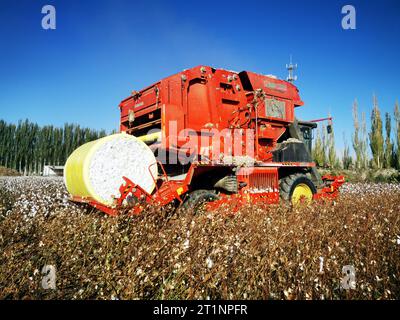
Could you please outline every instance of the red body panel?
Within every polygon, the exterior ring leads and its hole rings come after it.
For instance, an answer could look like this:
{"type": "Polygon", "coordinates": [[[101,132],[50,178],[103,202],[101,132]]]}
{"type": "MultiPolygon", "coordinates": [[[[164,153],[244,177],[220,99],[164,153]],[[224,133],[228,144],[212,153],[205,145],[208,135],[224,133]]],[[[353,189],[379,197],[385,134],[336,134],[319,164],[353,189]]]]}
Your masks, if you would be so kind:
{"type": "Polygon", "coordinates": [[[138,136],[146,135],[150,129],[161,130],[164,143],[167,149],[172,147],[166,140],[178,140],[177,147],[181,147],[188,141],[184,139],[175,139],[175,135],[185,129],[199,133],[203,130],[244,129],[252,130],[256,138],[253,142],[257,161],[270,161],[270,152],[276,146],[276,142],[285,131],[288,124],[294,121],[294,108],[303,104],[299,96],[297,88],[291,83],[268,76],[256,74],[251,72],[236,72],[199,66],[168,77],[138,92],[134,93],[120,103],[121,121],[120,130],[138,136]],[[171,122],[176,124],[176,131],[171,132],[170,127],[171,122]],[[129,114],[132,114],[135,121],[129,123],[129,114]],[[263,93],[258,96],[255,92],[263,93]]]}

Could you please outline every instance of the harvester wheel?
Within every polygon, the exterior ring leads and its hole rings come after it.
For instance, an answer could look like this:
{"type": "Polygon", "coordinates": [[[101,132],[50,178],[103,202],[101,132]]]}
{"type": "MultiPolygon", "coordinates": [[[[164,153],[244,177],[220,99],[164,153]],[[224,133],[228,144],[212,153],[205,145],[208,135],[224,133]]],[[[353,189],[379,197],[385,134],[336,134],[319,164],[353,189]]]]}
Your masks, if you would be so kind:
{"type": "Polygon", "coordinates": [[[280,180],[280,195],[282,199],[289,202],[293,205],[297,205],[302,203],[307,204],[311,203],[313,196],[317,191],[315,186],[311,180],[304,174],[300,173],[296,173],[288,176],[280,180]]]}
{"type": "Polygon", "coordinates": [[[199,189],[201,190],[196,190],[190,193],[185,201],[182,206],[182,209],[186,211],[192,211],[194,215],[195,214],[199,214],[200,213],[203,206],[202,205],[207,202],[211,202],[219,199],[219,197],[216,193],[211,190],[207,190],[199,189]]]}

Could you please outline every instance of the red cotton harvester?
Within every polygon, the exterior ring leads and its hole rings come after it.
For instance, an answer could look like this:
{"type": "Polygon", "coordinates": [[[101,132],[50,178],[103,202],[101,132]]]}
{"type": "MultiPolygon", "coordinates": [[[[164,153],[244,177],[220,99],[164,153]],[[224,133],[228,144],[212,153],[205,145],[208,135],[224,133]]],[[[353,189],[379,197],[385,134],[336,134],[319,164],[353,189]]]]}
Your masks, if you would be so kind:
{"type": "Polygon", "coordinates": [[[146,204],[181,207],[196,211],[201,207],[210,210],[228,202],[236,209],[245,203],[278,203],[281,199],[293,204],[308,203],[314,199],[325,198],[333,199],[338,196],[339,188],[344,182],[344,176],[320,176],[311,157],[312,132],[317,126],[316,122],[296,120],[295,109],[304,105],[297,88],[290,82],[248,71],[236,72],[204,66],[199,66],[170,76],[139,91],[135,91],[120,103],[120,132],[134,137],[150,149],[155,159],[153,163],[146,162],[127,152],[123,157],[133,157],[144,166],[140,174],[130,175],[129,171],[115,180],[118,186],[111,202],[106,203],[94,198],[90,192],[79,192],[78,188],[68,187],[68,174],[66,174],[66,183],[74,201],[85,202],[111,215],[117,214],[122,207],[127,208],[133,213],[139,213],[146,204]],[[144,187],[141,180],[150,175],[154,188],[144,187]]]}

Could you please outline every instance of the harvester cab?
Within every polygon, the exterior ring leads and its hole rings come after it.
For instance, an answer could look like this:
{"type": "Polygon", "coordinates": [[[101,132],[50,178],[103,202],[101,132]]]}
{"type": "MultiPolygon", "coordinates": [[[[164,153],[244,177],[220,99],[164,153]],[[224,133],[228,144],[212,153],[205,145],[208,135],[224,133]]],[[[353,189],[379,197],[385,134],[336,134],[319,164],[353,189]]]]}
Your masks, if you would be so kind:
{"type": "Polygon", "coordinates": [[[278,203],[280,199],[294,204],[307,203],[317,198],[335,198],[341,185],[344,181],[343,177],[320,176],[311,157],[312,131],[317,126],[316,121],[298,121],[295,117],[295,109],[304,105],[297,88],[291,82],[247,71],[238,72],[204,66],[198,66],[163,79],[139,91],[135,91],[120,103],[120,133],[80,147],[68,159],[65,170],[65,179],[67,188],[75,201],[88,203],[110,214],[117,214],[122,207],[128,206],[132,212],[138,213],[149,203],[165,206],[182,207],[196,211],[206,203],[209,210],[229,203],[237,208],[246,203],[278,203]]]}

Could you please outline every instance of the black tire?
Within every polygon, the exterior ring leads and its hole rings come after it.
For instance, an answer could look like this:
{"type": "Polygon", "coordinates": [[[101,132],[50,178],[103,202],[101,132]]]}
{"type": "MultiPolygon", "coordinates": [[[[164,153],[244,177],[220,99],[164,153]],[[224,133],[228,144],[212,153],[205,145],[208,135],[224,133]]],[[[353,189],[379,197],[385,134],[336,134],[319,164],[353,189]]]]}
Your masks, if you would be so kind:
{"type": "Polygon", "coordinates": [[[216,193],[211,190],[207,190],[199,189],[201,190],[196,190],[190,193],[184,202],[181,208],[185,211],[192,211],[194,215],[200,213],[202,205],[207,202],[211,202],[219,199],[219,197],[216,193]]]}
{"type": "Polygon", "coordinates": [[[285,177],[285,178],[280,179],[279,183],[280,189],[280,197],[285,201],[292,202],[292,196],[295,189],[299,184],[305,184],[311,189],[313,196],[317,191],[315,186],[313,183],[305,174],[301,173],[296,173],[285,177]]]}

